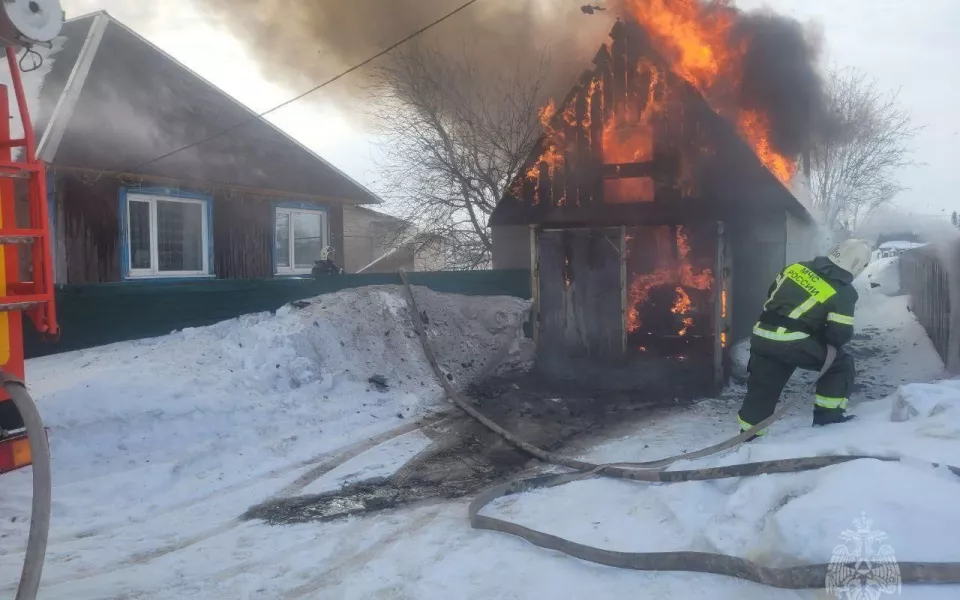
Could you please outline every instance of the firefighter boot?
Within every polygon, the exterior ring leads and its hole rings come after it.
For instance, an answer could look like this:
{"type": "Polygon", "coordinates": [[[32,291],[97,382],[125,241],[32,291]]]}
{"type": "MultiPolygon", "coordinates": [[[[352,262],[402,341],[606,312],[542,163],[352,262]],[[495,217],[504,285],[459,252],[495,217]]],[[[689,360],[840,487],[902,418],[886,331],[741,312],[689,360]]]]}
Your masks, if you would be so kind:
{"type": "Polygon", "coordinates": [[[820,426],[847,422],[856,418],[856,415],[845,415],[843,409],[830,409],[814,406],[813,426],[820,426]]]}

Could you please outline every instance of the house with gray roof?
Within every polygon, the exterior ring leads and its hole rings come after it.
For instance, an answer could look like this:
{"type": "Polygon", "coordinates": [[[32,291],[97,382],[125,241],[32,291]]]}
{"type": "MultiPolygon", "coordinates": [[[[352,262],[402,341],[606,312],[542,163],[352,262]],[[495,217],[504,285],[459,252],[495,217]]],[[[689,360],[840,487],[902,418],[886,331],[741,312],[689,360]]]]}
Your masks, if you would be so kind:
{"type": "Polygon", "coordinates": [[[38,153],[48,166],[48,191],[54,238],[55,279],[58,284],[81,284],[151,279],[219,278],[264,278],[308,274],[324,245],[337,249],[337,263],[344,260],[344,207],[381,203],[376,195],[105,12],[99,12],[69,20],[51,49],[42,51],[43,62],[24,76],[39,144],[38,153]]]}

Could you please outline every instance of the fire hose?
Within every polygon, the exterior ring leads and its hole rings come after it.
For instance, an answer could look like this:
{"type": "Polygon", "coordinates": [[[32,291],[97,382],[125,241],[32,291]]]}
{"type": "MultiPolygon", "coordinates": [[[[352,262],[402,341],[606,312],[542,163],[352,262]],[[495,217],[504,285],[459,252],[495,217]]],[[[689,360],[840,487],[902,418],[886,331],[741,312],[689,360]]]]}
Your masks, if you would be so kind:
{"type": "Polygon", "coordinates": [[[0,383],[13,401],[25,424],[32,458],[32,472],[33,486],[31,519],[27,547],[16,600],[34,600],[37,595],[46,551],[50,519],[52,482],[51,473],[50,451],[43,422],[35,403],[27,391],[24,382],[5,373],[0,373],[0,383]]]}
{"type": "MultiPolygon", "coordinates": [[[[567,468],[572,472],[541,475],[515,480],[488,488],[473,499],[467,508],[471,527],[515,535],[537,546],[598,564],[643,571],[670,571],[708,573],[744,579],[768,586],[787,589],[821,589],[826,587],[831,570],[857,571],[857,564],[813,564],[779,568],[769,567],[741,558],[720,553],[685,551],[655,552],[622,552],[593,547],[480,513],[490,503],[500,498],[539,489],[550,488],[591,477],[604,476],[650,483],[668,483],[803,472],[863,459],[898,463],[902,457],[871,455],[836,455],[783,459],[679,471],[663,470],[675,462],[700,458],[737,447],[781,418],[791,405],[785,402],[767,419],[731,439],[698,451],[652,461],[596,464],[560,456],[527,443],[503,428],[475,409],[471,404],[443,373],[422,322],[414,293],[405,272],[400,269],[400,275],[408,296],[412,320],[428,361],[450,400],[472,417],[517,448],[546,463],[567,468]]],[[[960,562],[898,562],[901,584],[960,584],[960,562]]],[[[831,348],[821,373],[825,371],[837,353],[831,348]]],[[[959,477],[960,467],[943,465],[959,477]]]]}

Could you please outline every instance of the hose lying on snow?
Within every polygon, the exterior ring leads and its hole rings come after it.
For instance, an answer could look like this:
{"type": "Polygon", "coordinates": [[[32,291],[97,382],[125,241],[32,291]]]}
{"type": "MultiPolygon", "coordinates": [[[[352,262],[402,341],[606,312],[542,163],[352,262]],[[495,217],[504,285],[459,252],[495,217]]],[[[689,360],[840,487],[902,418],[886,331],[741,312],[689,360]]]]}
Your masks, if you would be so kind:
{"type": "MultiPolygon", "coordinates": [[[[401,270],[400,275],[408,295],[413,322],[428,361],[449,398],[472,417],[516,447],[545,462],[569,468],[575,472],[542,475],[518,480],[488,488],[469,503],[468,513],[472,527],[512,534],[543,548],[554,550],[591,562],[616,567],[647,571],[678,571],[708,573],[730,576],[780,588],[797,589],[826,588],[829,571],[843,568],[856,570],[857,564],[832,565],[820,564],[778,568],[766,567],[744,559],[719,553],[678,551],[633,553],[600,549],[571,541],[497,518],[479,514],[484,507],[498,498],[542,488],[548,488],[598,475],[648,482],[665,483],[708,480],[769,474],[802,472],[862,459],[896,462],[900,458],[868,455],[828,456],[784,459],[682,471],[665,471],[661,470],[678,461],[699,458],[736,447],[780,418],[790,406],[785,402],[771,417],[731,439],[702,450],[655,461],[631,463],[595,464],[559,456],[525,442],[501,427],[474,408],[443,374],[422,323],[414,294],[405,272],[401,270]]],[[[900,582],[907,584],[960,584],[960,562],[899,562],[900,582]]],[[[947,465],[953,473],[960,476],[960,468],[947,465]]]]}

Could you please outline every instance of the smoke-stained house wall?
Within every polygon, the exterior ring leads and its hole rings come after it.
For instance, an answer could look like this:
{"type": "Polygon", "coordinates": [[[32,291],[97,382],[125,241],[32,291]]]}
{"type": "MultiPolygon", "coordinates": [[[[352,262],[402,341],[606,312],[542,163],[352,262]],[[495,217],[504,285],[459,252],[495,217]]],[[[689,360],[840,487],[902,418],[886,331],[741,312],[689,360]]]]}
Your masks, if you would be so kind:
{"type": "Polygon", "coordinates": [[[29,101],[40,143],[39,154],[48,164],[50,209],[54,233],[55,276],[58,283],[95,283],[156,276],[239,278],[261,278],[310,272],[304,263],[323,244],[333,246],[339,263],[344,260],[343,206],[381,202],[374,194],[113,18],[101,12],[68,21],[53,48],[44,51],[44,68],[24,75],[26,86],[38,92],[29,101]],[[286,256],[297,251],[303,259],[296,268],[282,266],[286,256]]]}

